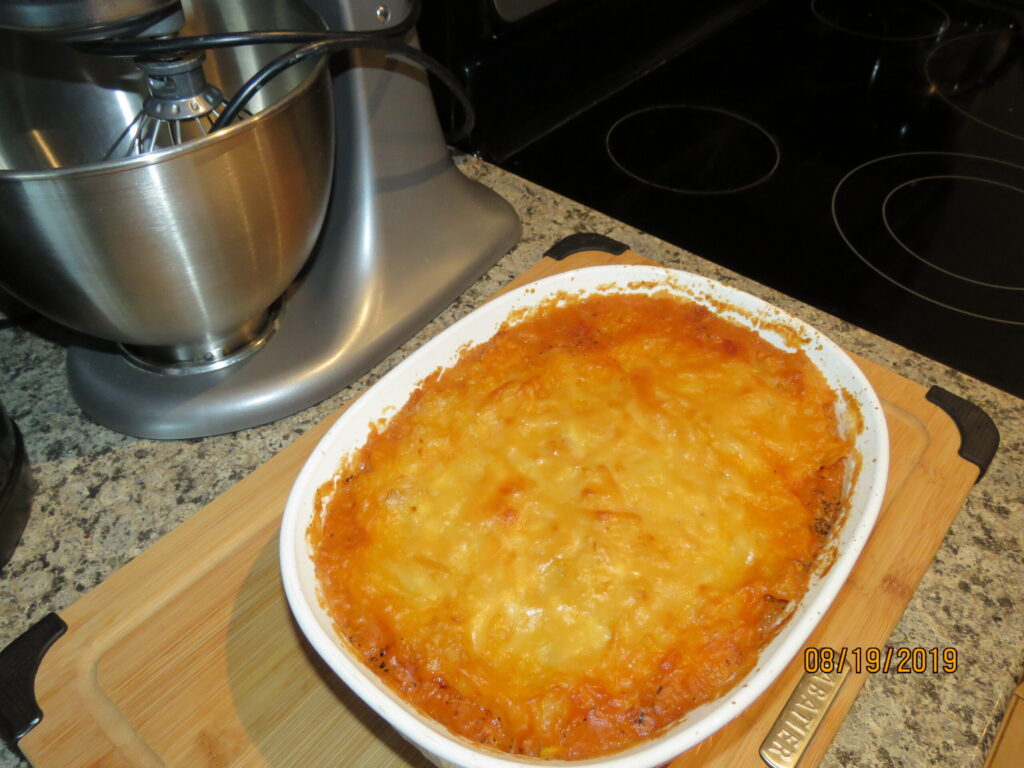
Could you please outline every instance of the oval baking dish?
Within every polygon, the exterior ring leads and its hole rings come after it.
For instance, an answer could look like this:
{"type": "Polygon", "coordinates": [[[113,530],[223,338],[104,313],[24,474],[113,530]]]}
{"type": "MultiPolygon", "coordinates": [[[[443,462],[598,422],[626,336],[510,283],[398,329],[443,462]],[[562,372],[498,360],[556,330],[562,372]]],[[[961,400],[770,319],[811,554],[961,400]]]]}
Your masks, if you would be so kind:
{"type": "Polygon", "coordinates": [[[715,732],[750,705],[792,660],[838,593],[870,534],[882,502],[888,467],[888,438],[882,407],[863,373],[837,345],[806,324],[758,298],[703,277],[671,269],[651,266],[596,266],[563,273],[530,284],[499,297],[465,317],[420,348],[371,387],[339,418],[315,449],[296,480],[284,512],[280,542],[282,578],[287,599],[303,633],[333,671],[370,706],[439,766],[461,768],[507,768],[526,765],[649,768],[663,765],[715,732]],[[518,756],[497,752],[454,734],[413,708],[378,679],[339,636],[331,619],[321,605],[307,534],[314,512],[316,491],[336,474],[343,458],[365,444],[372,425],[400,409],[419,384],[440,368],[453,365],[465,349],[487,341],[507,321],[561,294],[648,293],[666,291],[709,308],[714,314],[751,329],[774,346],[787,350],[802,349],[837,393],[839,423],[854,431],[855,470],[847,472],[845,515],[824,550],[804,598],[792,610],[785,625],[763,649],[754,667],[722,696],[691,711],[667,731],[624,751],[589,759],[567,761],[518,756]]]}

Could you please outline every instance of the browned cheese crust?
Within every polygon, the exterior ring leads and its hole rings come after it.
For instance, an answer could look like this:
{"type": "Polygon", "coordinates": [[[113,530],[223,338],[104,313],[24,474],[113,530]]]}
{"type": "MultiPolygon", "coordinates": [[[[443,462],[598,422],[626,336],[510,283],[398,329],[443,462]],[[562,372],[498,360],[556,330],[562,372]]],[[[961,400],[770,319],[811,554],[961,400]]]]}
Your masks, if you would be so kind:
{"type": "Polygon", "coordinates": [[[530,314],[424,382],[397,414],[380,425],[317,496],[318,512],[309,532],[322,598],[339,630],[376,674],[416,708],[468,739],[509,753],[577,760],[621,750],[660,733],[693,708],[721,695],[754,664],[786,605],[804,595],[811,569],[841,508],[842,477],[852,446],[837,430],[836,395],[804,354],[779,351],[752,332],[669,295],[621,295],[566,300],[530,314]]]}

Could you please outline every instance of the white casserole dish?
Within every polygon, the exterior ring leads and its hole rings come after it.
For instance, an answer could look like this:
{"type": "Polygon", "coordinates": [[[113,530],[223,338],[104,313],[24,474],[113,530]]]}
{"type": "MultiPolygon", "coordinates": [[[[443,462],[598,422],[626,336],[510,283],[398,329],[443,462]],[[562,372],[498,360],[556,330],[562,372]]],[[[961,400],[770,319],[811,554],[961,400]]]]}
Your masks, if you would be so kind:
{"type": "Polygon", "coordinates": [[[563,766],[600,766],[604,768],[652,768],[663,765],[715,732],[749,706],[772,682],[798,652],[839,591],[873,528],[884,494],[888,465],[888,436],[881,405],[863,373],[839,347],[806,324],[758,298],[700,276],[662,267],[625,265],[591,267],[562,273],[519,288],[486,304],[435,337],[384,376],[339,418],[315,449],[296,480],[285,509],[280,540],[282,578],[287,599],[302,631],[327,664],[366,702],[437,765],[446,768],[507,768],[526,765],[563,766]],[[559,293],[646,293],[665,289],[708,307],[719,315],[754,330],[778,348],[801,347],[835,390],[844,390],[859,412],[860,420],[844,419],[848,399],[839,397],[840,423],[858,423],[855,447],[861,465],[848,479],[846,515],[823,555],[823,563],[834,556],[831,568],[815,577],[787,623],[763,651],[755,667],[720,698],[695,709],[660,736],[625,751],[602,757],[575,761],[547,760],[502,754],[476,745],[420,714],[380,681],[336,634],[331,620],[321,606],[306,534],[314,512],[314,497],[318,488],[336,473],[343,457],[363,446],[372,423],[397,411],[420,382],[439,368],[454,364],[463,348],[487,341],[513,312],[536,305],[559,293]]]}

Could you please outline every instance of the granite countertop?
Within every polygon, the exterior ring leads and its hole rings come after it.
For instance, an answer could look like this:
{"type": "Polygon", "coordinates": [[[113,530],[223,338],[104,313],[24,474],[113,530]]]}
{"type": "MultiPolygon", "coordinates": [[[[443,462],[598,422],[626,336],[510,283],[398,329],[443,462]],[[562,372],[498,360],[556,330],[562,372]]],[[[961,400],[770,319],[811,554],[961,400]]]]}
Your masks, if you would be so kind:
{"type": "MultiPolygon", "coordinates": [[[[822,764],[827,768],[946,766],[980,768],[1024,662],[1024,498],[1020,456],[1024,434],[1024,402],[870,334],[478,160],[462,158],[462,171],[500,192],[516,209],[524,222],[520,243],[437,319],[362,379],[319,405],[276,423],[233,434],[193,440],[158,442],[122,436],[85,419],[69,396],[64,375],[64,349],[58,342],[15,325],[0,330],[0,399],[24,433],[37,487],[30,521],[13,559],[0,573],[0,647],[47,613],[61,610],[362,390],[411,351],[470,310],[539,259],[550,245],[570,233],[591,232],[606,235],[657,261],[719,279],[756,294],[805,319],[849,349],[922,384],[936,384],[979,405],[995,420],[1003,444],[987,474],[974,488],[889,642],[893,646],[956,647],[960,655],[956,674],[871,675],[822,764]]],[[[17,756],[0,747],[0,768],[26,765],[17,756]]]]}

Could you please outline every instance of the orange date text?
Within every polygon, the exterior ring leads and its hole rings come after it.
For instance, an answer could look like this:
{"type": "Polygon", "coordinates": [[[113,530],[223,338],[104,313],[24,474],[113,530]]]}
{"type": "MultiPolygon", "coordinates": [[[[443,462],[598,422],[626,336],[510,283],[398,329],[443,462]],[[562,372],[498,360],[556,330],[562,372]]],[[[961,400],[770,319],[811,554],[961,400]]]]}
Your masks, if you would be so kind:
{"type": "Polygon", "coordinates": [[[812,647],[804,649],[804,672],[813,674],[841,672],[847,664],[854,673],[910,674],[939,673],[951,674],[957,672],[958,662],[957,648],[921,647],[812,647]]]}

